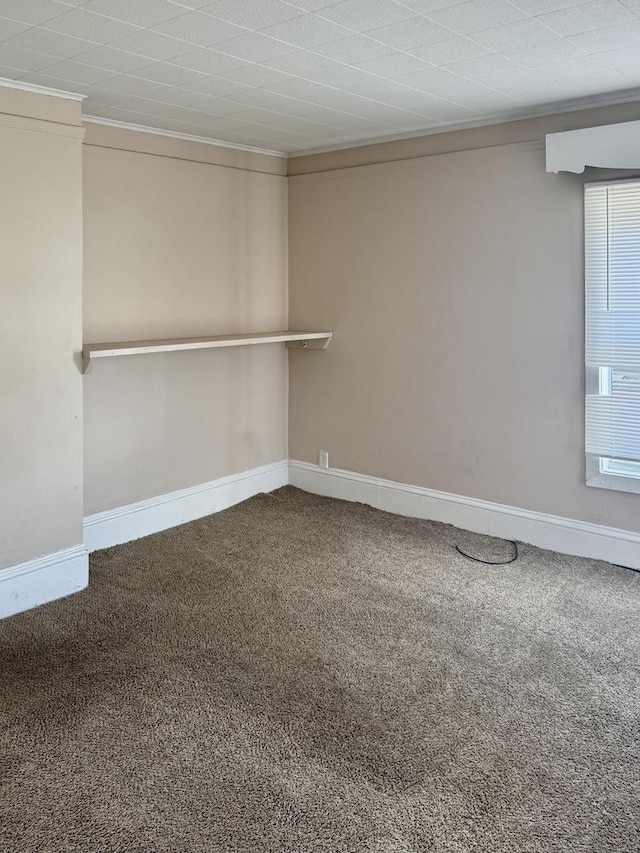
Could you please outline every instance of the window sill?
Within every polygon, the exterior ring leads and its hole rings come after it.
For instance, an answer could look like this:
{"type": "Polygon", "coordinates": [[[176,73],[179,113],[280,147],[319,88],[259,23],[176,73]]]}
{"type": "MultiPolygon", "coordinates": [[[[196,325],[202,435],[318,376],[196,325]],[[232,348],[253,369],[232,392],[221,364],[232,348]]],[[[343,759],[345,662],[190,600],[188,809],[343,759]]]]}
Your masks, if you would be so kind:
{"type": "Polygon", "coordinates": [[[631,493],[640,494],[640,477],[628,476],[617,474],[606,473],[601,470],[600,461],[598,457],[588,457],[586,461],[586,482],[587,486],[631,493]]]}

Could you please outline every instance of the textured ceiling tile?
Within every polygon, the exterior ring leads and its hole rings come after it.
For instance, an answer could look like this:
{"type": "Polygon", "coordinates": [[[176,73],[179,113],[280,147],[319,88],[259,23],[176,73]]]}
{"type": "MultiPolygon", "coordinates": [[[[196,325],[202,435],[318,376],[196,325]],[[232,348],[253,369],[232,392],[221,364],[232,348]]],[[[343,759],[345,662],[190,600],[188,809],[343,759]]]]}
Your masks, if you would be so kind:
{"type": "Polygon", "coordinates": [[[126,121],[141,125],[159,126],[157,120],[152,123],[149,120],[151,113],[144,111],[136,101],[131,99],[120,103],[117,107],[99,111],[101,115],[118,120],[126,121]],[[131,104],[138,105],[135,110],[129,108],[131,104]]]}
{"type": "Polygon", "coordinates": [[[95,43],[88,41],[52,32],[39,28],[32,28],[22,31],[8,41],[12,44],[39,52],[52,54],[60,58],[69,58],[85,52],[96,47],[95,43]]]}
{"type": "Polygon", "coordinates": [[[359,35],[354,35],[345,39],[314,47],[314,52],[337,61],[351,64],[387,54],[393,52],[393,48],[365,36],[359,35]]]}
{"type": "MultiPolygon", "coordinates": [[[[268,109],[293,115],[297,115],[297,109],[301,103],[295,98],[255,88],[251,88],[246,91],[230,99],[235,105],[244,108],[248,105],[263,107],[268,109]]],[[[320,108],[309,104],[306,106],[311,107],[315,110],[320,108]]]]}
{"type": "Polygon", "coordinates": [[[32,25],[38,25],[63,14],[70,9],[52,0],[3,0],[0,4],[0,14],[5,18],[32,25]]]}
{"type": "Polygon", "coordinates": [[[46,73],[50,76],[52,76],[82,85],[90,85],[103,82],[111,77],[115,76],[115,72],[86,65],[83,65],[73,60],[65,60],[61,62],[57,62],[46,69],[46,73]]]}
{"type": "MultiPolygon", "coordinates": [[[[399,109],[408,110],[412,109],[406,104],[410,103],[410,96],[415,93],[411,88],[400,84],[395,84],[397,88],[391,89],[388,88],[389,84],[388,82],[381,89],[379,93],[374,90],[368,95],[379,102],[391,107],[399,109]]],[[[385,83],[385,81],[380,82],[385,83]]]]}
{"type": "Polygon", "coordinates": [[[192,9],[196,10],[212,4],[212,0],[168,0],[173,3],[180,8],[180,12],[181,14],[186,10],[192,9]]]}
{"type": "Polygon", "coordinates": [[[419,116],[408,111],[398,109],[380,104],[373,104],[371,114],[377,116],[377,120],[397,132],[401,132],[405,128],[414,127],[418,124],[422,123],[419,116]]]}
{"type": "Polygon", "coordinates": [[[78,7],[46,22],[46,29],[53,31],[104,44],[111,42],[137,32],[135,28],[131,25],[95,14],[78,7]]]}
{"type": "Polygon", "coordinates": [[[179,87],[203,78],[206,79],[206,75],[193,70],[181,67],[164,62],[158,62],[133,71],[133,76],[171,86],[179,87]]]}
{"type": "Polygon", "coordinates": [[[249,61],[256,62],[285,55],[296,50],[290,45],[267,37],[259,33],[248,33],[237,38],[217,44],[216,50],[223,53],[249,61]]]}
{"type": "Polygon", "coordinates": [[[235,109],[232,115],[236,119],[242,121],[247,121],[260,122],[267,126],[271,123],[275,123],[278,127],[290,129],[293,124],[305,122],[307,129],[313,123],[301,119],[292,115],[284,115],[275,111],[262,107],[246,104],[241,106],[236,104],[235,109]]]}
{"type": "Polygon", "coordinates": [[[261,33],[299,47],[311,47],[350,36],[350,30],[314,15],[305,15],[262,30],[261,33]]]}
{"type": "Polygon", "coordinates": [[[324,123],[313,122],[295,117],[289,116],[283,116],[277,113],[254,107],[249,107],[244,110],[234,114],[234,118],[243,121],[250,121],[281,130],[290,131],[332,138],[343,135],[344,131],[324,123]]]}
{"type": "Polygon", "coordinates": [[[472,0],[449,8],[439,10],[430,14],[431,18],[436,21],[460,34],[468,34],[520,20],[526,17],[524,12],[504,0],[472,0]]]}
{"type": "Polygon", "coordinates": [[[419,14],[430,16],[432,12],[461,4],[464,0],[401,0],[402,3],[410,9],[419,14]]]}
{"type": "Polygon", "coordinates": [[[496,51],[502,51],[513,48],[543,43],[547,41],[555,41],[557,35],[549,29],[539,23],[537,19],[527,19],[506,25],[474,33],[474,40],[496,51]]]}
{"type": "Polygon", "coordinates": [[[280,117],[281,125],[279,123],[278,116],[274,116],[277,126],[282,126],[284,129],[298,132],[305,133],[312,137],[318,137],[322,136],[329,140],[333,140],[344,137],[345,131],[344,127],[336,127],[330,124],[323,122],[300,122],[295,119],[291,119],[291,125],[288,124],[289,119],[285,117],[280,117]]]}
{"type": "Polygon", "coordinates": [[[633,71],[640,70],[640,50],[636,49],[626,49],[615,51],[606,51],[596,55],[598,59],[614,68],[624,71],[629,70],[633,71]]]}
{"type": "Polygon", "coordinates": [[[345,1],[321,10],[317,14],[336,23],[359,32],[373,29],[414,17],[412,11],[392,0],[377,0],[373,4],[368,0],[345,0],[345,1]]]}
{"type": "Polygon", "coordinates": [[[246,130],[249,125],[246,123],[239,124],[236,120],[235,123],[229,116],[213,114],[208,115],[199,114],[194,122],[202,127],[206,127],[217,134],[220,131],[235,127],[246,130]]]}
{"type": "Polygon", "coordinates": [[[23,82],[56,90],[66,92],[73,92],[79,94],[84,94],[84,87],[71,81],[62,78],[47,75],[45,70],[38,72],[19,72],[11,79],[17,79],[23,82]]]}
{"type": "Polygon", "coordinates": [[[282,71],[286,73],[303,77],[313,73],[318,73],[325,70],[329,70],[337,64],[332,60],[328,58],[306,50],[296,50],[294,52],[281,57],[265,60],[264,64],[274,69],[282,71]]]}
{"type": "Polygon", "coordinates": [[[458,121],[478,116],[471,108],[444,99],[431,96],[424,92],[410,92],[398,100],[399,105],[418,114],[427,116],[431,119],[441,121],[458,121]]]}
{"type": "Polygon", "coordinates": [[[336,70],[322,73],[315,79],[320,83],[380,101],[387,102],[404,89],[402,85],[367,73],[354,68],[346,66],[336,70]]]}
{"type": "Polygon", "coordinates": [[[162,85],[153,82],[140,79],[130,75],[118,75],[100,84],[102,89],[126,94],[132,97],[152,97],[161,92],[163,88],[162,85]]]}
{"type": "Polygon", "coordinates": [[[541,84],[547,82],[549,78],[542,71],[515,66],[513,70],[493,74],[485,75],[478,79],[485,85],[503,92],[511,93],[515,89],[530,85],[541,84]]]}
{"type": "Polygon", "coordinates": [[[249,86],[221,77],[206,77],[197,81],[185,84],[182,88],[192,91],[206,94],[218,97],[231,97],[246,90],[249,86]]]}
{"type": "Polygon", "coordinates": [[[336,88],[346,88],[350,85],[357,85],[363,81],[370,79],[377,79],[372,77],[365,72],[355,67],[344,65],[337,65],[337,67],[331,70],[321,72],[313,76],[313,80],[318,83],[336,88]]]}
{"type": "Polygon", "coordinates": [[[585,55],[584,51],[569,41],[561,38],[528,47],[523,47],[505,51],[504,55],[509,59],[524,66],[534,68],[548,63],[557,62],[585,55]]]}
{"type": "Polygon", "coordinates": [[[607,73],[613,70],[611,66],[600,58],[598,55],[589,55],[546,64],[542,70],[545,75],[551,79],[560,79],[570,76],[583,76],[595,73],[607,73]]]}
{"type": "Polygon", "coordinates": [[[337,4],[341,0],[286,0],[291,3],[291,5],[309,12],[314,12],[326,8],[331,5],[337,4]]]}
{"type": "MultiPolygon", "coordinates": [[[[275,128],[260,124],[232,119],[225,118],[220,121],[221,126],[230,131],[235,131],[240,134],[241,139],[243,133],[259,135],[260,140],[280,141],[283,137],[292,138],[298,135],[292,132],[281,131],[275,128]]],[[[310,138],[304,137],[308,144],[310,138]]]]}
{"type": "Polygon", "coordinates": [[[590,96],[599,91],[599,85],[597,81],[587,80],[581,80],[572,82],[558,81],[550,81],[548,85],[525,87],[520,90],[514,90],[512,94],[529,103],[550,104],[569,100],[573,98],[582,98],[590,96]]]}
{"type": "Polygon", "coordinates": [[[387,80],[377,77],[371,77],[355,92],[390,106],[396,107],[399,109],[406,109],[400,102],[402,97],[410,91],[404,84],[396,81],[387,80]]]}
{"type": "Polygon", "coordinates": [[[154,26],[152,30],[199,46],[211,46],[244,34],[244,30],[237,26],[201,13],[194,11],[154,26]]]}
{"type": "Polygon", "coordinates": [[[518,97],[513,93],[492,92],[486,89],[487,94],[481,94],[473,97],[473,102],[476,113],[499,116],[517,113],[521,109],[522,105],[518,97]]]}
{"type": "Polygon", "coordinates": [[[362,100],[358,103],[353,105],[354,111],[358,110],[360,115],[367,118],[387,125],[391,128],[395,128],[405,123],[415,123],[417,115],[405,110],[373,101],[366,101],[362,100]]]}
{"type": "Polygon", "coordinates": [[[516,64],[500,54],[490,54],[490,55],[451,64],[445,66],[446,69],[462,76],[474,79],[480,79],[489,75],[503,73],[510,73],[517,72],[519,68],[516,64]]]}
{"type": "Polygon", "coordinates": [[[627,21],[636,21],[635,17],[631,11],[616,0],[593,0],[595,1],[571,8],[542,15],[536,19],[562,36],[567,36],[598,29],[627,21]]]}
{"type": "Polygon", "coordinates": [[[490,49],[474,40],[464,37],[457,37],[429,45],[410,50],[411,55],[438,66],[490,54],[490,49]]]}
{"type": "Polygon", "coordinates": [[[25,31],[29,31],[29,25],[10,20],[2,17],[0,17],[0,42],[7,40],[25,31]]]}
{"type": "Polygon", "coordinates": [[[318,140],[322,137],[331,143],[344,137],[344,130],[325,124],[319,124],[310,122],[297,124],[295,122],[290,128],[287,124],[285,119],[285,123],[281,127],[286,131],[290,131],[307,134],[307,138],[311,141],[307,144],[318,144],[316,140],[318,140]]]}
{"type": "Polygon", "coordinates": [[[89,0],[83,8],[90,11],[132,24],[144,27],[149,27],[180,15],[185,11],[167,0],[121,0],[89,0]]]}
{"type": "Polygon", "coordinates": [[[389,26],[372,30],[367,33],[368,36],[390,46],[395,49],[406,50],[448,39],[452,36],[451,31],[442,26],[425,18],[412,18],[389,26]]]}
{"type": "Polygon", "coordinates": [[[334,122],[340,126],[344,131],[356,133],[377,134],[384,132],[386,126],[384,123],[363,117],[350,115],[332,110],[325,110],[335,116],[334,122]]]}
{"type": "Polygon", "coordinates": [[[150,63],[147,58],[109,47],[99,47],[79,54],[75,58],[77,62],[94,67],[106,69],[118,74],[127,73],[144,67],[150,63]]]}
{"type": "Polygon", "coordinates": [[[513,0],[513,4],[531,16],[536,16],[580,5],[589,0],[513,0]]]}
{"type": "Polygon", "coordinates": [[[4,67],[10,67],[15,70],[30,71],[39,71],[57,62],[57,58],[48,54],[42,54],[4,43],[6,44],[0,44],[0,64],[4,67]]]}
{"type": "Polygon", "coordinates": [[[326,87],[314,82],[298,78],[293,77],[289,80],[278,83],[268,87],[268,91],[286,95],[290,97],[306,100],[313,102],[315,97],[319,97],[324,100],[329,96],[330,92],[326,87]]]}
{"type": "Polygon", "coordinates": [[[99,86],[92,86],[88,88],[88,94],[86,99],[83,103],[83,114],[89,115],[93,114],[93,105],[100,104],[103,106],[114,106],[120,103],[128,97],[120,93],[112,92],[103,89],[99,86]]]}
{"type": "Polygon", "coordinates": [[[150,30],[138,30],[131,35],[113,42],[111,46],[157,60],[169,60],[191,51],[190,46],[183,41],[172,38],[150,30]]]}
{"type": "Polygon", "coordinates": [[[142,114],[182,121],[196,121],[202,117],[198,111],[175,105],[161,102],[153,99],[138,98],[131,99],[120,104],[121,108],[138,112],[142,114]]]}
{"type": "Polygon", "coordinates": [[[248,64],[242,68],[225,73],[223,78],[251,86],[258,87],[265,87],[291,78],[291,75],[286,74],[271,68],[268,68],[259,64],[248,64]]]}
{"type": "Polygon", "coordinates": [[[455,102],[477,111],[488,110],[494,111],[500,109],[517,108],[516,98],[512,94],[503,93],[470,81],[461,79],[455,86],[437,86],[433,93],[445,97],[444,92],[451,92],[450,99],[455,102]]]}
{"type": "Polygon", "coordinates": [[[640,22],[631,22],[626,24],[610,26],[599,30],[570,36],[570,41],[575,45],[590,53],[630,48],[640,43],[640,22]]]}
{"type": "Polygon", "coordinates": [[[375,105],[375,102],[350,93],[309,82],[292,80],[289,84],[277,84],[274,91],[327,107],[365,117],[370,117],[375,105]]]}
{"type": "Polygon", "coordinates": [[[303,15],[304,11],[280,0],[262,0],[258,3],[253,0],[221,0],[202,7],[201,11],[228,22],[251,29],[259,29],[279,23],[303,15]]]}
{"type": "Polygon", "coordinates": [[[425,64],[422,60],[403,52],[395,52],[384,56],[366,60],[358,64],[358,67],[369,72],[391,79],[415,71],[422,70],[425,64]]]}
{"type": "Polygon", "coordinates": [[[210,49],[200,49],[182,55],[172,60],[173,64],[211,75],[219,74],[244,67],[248,64],[244,60],[224,54],[218,51],[210,49]]]}
{"type": "Polygon", "coordinates": [[[441,96],[453,100],[452,94],[455,90],[457,86],[462,85],[465,91],[468,91],[469,82],[443,68],[429,67],[427,69],[405,75],[400,78],[401,82],[410,87],[441,96]]]}
{"type": "MultiPolygon", "coordinates": [[[[273,111],[289,115],[304,117],[316,121],[327,121],[334,124],[340,118],[340,127],[352,127],[349,123],[353,118],[344,113],[333,110],[317,104],[311,103],[287,96],[268,91],[252,89],[239,96],[234,96],[234,101],[239,105],[253,105],[267,108],[273,111]]],[[[358,119],[358,123],[362,123],[362,119],[358,119]]]]}
{"type": "MultiPolygon", "coordinates": [[[[616,69],[606,65],[604,68],[599,68],[587,69],[580,72],[579,78],[572,72],[563,73],[561,69],[557,71],[550,69],[547,76],[560,84],[573,83],[578,79],[582,82],[588,82],[596,84],[600,91],[606,91],[609,89],[621,89],[624,79],[623,75],[616,69]]],[[[637,73],[634,82],[638,82],[637,73]]]]}
{"type": "Polygon", "coordinates": [[[210,114],[218,114],[223,115],[232,111],[228,109],[229,103],[225,99],[203,93],[188,91],[177,87],[175,88],[166,88],[159,96],[162,103],[188,108],[210,114]]]}

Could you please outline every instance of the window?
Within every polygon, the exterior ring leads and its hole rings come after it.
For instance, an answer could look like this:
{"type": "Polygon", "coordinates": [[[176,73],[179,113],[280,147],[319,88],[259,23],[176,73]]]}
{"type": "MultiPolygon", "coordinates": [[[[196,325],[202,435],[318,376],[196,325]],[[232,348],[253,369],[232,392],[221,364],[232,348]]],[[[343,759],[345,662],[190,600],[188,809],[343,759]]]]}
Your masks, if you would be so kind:
{"type": "Polygon", "coordinates": [[[587,483],[591,485],[640,493],[640,180],[587,184],[585,188],[586,359],[586,431],[587,483]]]}

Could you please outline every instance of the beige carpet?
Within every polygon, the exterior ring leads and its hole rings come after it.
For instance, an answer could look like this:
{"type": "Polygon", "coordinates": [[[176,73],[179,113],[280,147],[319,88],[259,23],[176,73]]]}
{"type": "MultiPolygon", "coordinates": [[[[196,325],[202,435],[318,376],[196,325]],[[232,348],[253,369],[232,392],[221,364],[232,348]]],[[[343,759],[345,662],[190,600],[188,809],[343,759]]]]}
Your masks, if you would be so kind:
{"type": "Polygon", "coordinates": [[[93,556],[88,591],[0,623],[1,760],[0,849],[3,853],[236,853],[423,853],[637,853],[640,849],[640,574],[522,546],[520,560],[507,567],[490,567],[469,562],[454,551],[455,542],[488,558],[508,555],[510,547],[437,524],[411,520],[285,488],[212,517],[93,556]]]}

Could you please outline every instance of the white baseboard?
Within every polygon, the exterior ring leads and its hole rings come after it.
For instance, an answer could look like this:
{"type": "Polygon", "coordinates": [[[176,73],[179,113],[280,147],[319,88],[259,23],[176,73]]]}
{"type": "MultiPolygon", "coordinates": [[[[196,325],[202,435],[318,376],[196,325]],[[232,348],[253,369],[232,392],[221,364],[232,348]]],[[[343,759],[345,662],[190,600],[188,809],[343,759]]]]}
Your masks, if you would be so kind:
{"type": "Polygon", "coordinates": [[[362,503],[396,514],[439,521],[482,534],[516,540],[564,553],[604,560],[640,569],[640,534],[632,532],[429,489],[337,469],[323,469],[308,463],[283,460],[221,479],[89,516],[84,519],[84,545],[88,552],[134,540],[226,509],[259,493],[271,491],[289,483],[309,492],[362,503]]]}
{"type": "Polygon", "coordinates": [[[284,460],[196,486],[84,517],[84,543],[88,553],[130,541],[221,511],[262,492],[269,492],[288,483],[288,462],[284,460]]]}
{"type": "Polygon", "coordinates": [[[88,585],[88,554],[84,546],[78,545],[58,552],[40,557],[0,570],[0,619],[10,616],[82,590],[88,585]]]}
{"type": "Polygon", "coordinates": [[[88,584],[88,552],[133,540],[228,508],[259,493],[271,491],[289,483],[308,492],[366,504],[396,514],[439,521],[486,535],[516,540],[563,553],[603,560],[640,569],[640,534],[618,528],[608,527],[419,487],[337,469],[323,469],[311,464],[292,460],[274,463],[193,487],[89,516],[84,519],[84,544],[0,570],[0,619],[83,590],[88,584]]]}
{"type": "Polygon", "coordinates": [[[497,537],[519,541],[562,553],[591,558],[640,569],[640,534],[621,529],[599,525],[410,485],[338,469],[322,469],[315,465],[298,461],[289,461],[289,483],[308,492],[367,504],[385,511],[407,516],[444,522],[466,530],[497,537]]]}

